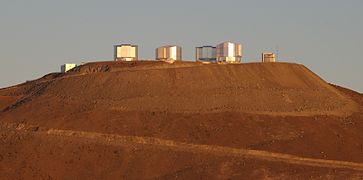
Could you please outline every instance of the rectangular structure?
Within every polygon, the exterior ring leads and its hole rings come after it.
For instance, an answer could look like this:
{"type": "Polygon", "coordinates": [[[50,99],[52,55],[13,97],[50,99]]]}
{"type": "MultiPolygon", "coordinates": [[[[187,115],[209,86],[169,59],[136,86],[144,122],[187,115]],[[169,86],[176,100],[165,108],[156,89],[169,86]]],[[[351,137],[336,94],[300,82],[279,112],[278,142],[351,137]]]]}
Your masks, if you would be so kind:
{"type": "Polygon", "coordinates": [[[138,46],[136,45],[126,44],[123,44],[119,45],[115,45],[114,48],[114,60],[117,61],[134,61],[138,60],[138,46]]]}
{"type": "Polygon", "coordinates": [[[180,46],[172,45],[166,45],[168,46],[163,46],[156,49],[156,60],[169,61],[183,60],[182,59],[182,50],[180,46]]]}
{"type": "Polygon", "coordinates": [[[276,55],[273,53],[262,53],[262,62],[275,62],[276,60],[276,55]]]}
{"type": "Polygon", "coordinates": [[[200,47],[196,47],[196,61],[198,61],[208,63],[216,62],[216,47],[210,46],[204,46],[200,47]]]}
{"type": "Polygon", "coordinates": [[[241,62],[242,54],[242,48],[241,44],[229,42],[223,42],[225,43],[218,44],[216,48],[216,58],[218,63],[239,63],[241,62]]]}
{"type": "Polygon", "coordinates": [[[78,65],[74,64],[63,64],[65,65],[61,65],[61,72],[64,73],[76,67],[78,65]]]}

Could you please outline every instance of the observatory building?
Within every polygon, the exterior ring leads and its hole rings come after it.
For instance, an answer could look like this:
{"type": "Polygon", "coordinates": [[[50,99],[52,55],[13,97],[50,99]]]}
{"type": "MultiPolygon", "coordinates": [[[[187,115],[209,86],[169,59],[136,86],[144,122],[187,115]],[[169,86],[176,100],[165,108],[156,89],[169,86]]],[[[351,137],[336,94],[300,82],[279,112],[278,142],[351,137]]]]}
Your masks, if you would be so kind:
{"type": "Polygon", "coordinates": [[[241,44],[229,42],[223,42],[225,43],[218,44],[216,47],[216,59],[218,63],[239,63],[241,62],[242,54],[242,48],[241,44]]]}
{"type": "Polygon", "coordinates": [[[117,61],[134,61],[138,60],[138,46],[136,45],[126,44],[123,44],[119,45],[115,45],[114,48],[114,60],[117,61]]]}
{"type": "Polygon", "coordinates": [[[205,63],[211,63],[216,62],[216,47],[210,46],[203,46],[201,47],[196,47],[196,61],[197,61],[205,63]]]}
{"type": "Polygon", "coordinates": [[[273,53],[262,53],[262,62],[276,62],[276,55],[273,53]]]}
{"type": "Polygon", "coordinates": [[[168,46],[163,46],[156,49],[156,60],[169,61],[183,60],[182,59],[182,48],[180,46],[172,45],[166,45],[168,46]]]}
{"type": "Polygon", "coordinates": [[[61,72],[64,73],[76,67],[78,65],[74,64],[63,64],[65,65],[61,65],[61,72]]]}

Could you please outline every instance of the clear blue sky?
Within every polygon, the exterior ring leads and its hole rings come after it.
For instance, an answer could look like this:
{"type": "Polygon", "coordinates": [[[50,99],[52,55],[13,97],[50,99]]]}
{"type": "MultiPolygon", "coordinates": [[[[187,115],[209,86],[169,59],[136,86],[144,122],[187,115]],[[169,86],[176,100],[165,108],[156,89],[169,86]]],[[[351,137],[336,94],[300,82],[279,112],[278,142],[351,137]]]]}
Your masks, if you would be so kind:
{"type": "Polygon", "coordinates": [[[133,0],[129,1],[115,0],[0,0],[0,87],[4,87],[40,77],[48,73],[58,71],[61,64],[70,62],[79,63],[83,61],[104,60],[111,60],[113,56],[113,45],[120,43],[133,43],[139,45],[139,57],[143,59],[153,59],[156,47],[167,44],[175,44],[183,46],[183,58],[194,60],[194,47],[202,45],[214,45],[220,42],[228,40],[243,43],[244,62],[259,60],[261,51],[274,51],[278,48],[280,52],[280,60],[304,64],[327,81],[363,92],[363,63],[362,59],[363,47],[363,0],[234,0],[207,0],[203,1],[191,0],[147,0],[143,1],[133,0]]]}

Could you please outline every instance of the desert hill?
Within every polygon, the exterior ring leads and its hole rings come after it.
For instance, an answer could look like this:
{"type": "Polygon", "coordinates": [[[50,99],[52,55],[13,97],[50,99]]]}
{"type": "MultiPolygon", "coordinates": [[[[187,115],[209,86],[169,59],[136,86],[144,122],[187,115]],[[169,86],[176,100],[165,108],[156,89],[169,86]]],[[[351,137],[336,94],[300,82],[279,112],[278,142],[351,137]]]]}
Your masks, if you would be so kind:
{"type": "Polygon", "coordinates": [[[2,138],[0,153],[0,173],[11,179],[32,176],[36,178],[87,178],[94,177],[119,178],[200,178],[266,178],[271,177],[294,178],[340,178],[344,177],[363,178],[363,95],[353,91],[329,84],[302,65],[287,63],[256,63],[223,65],[182,62],[171,64],[161,62],[139,61],[137,62],[99,62],[84,64],[67,73],[53,73],[36,80],[0,90],[0,134],[2,138]]]}
{"type": "Polygon", "coordinates": [[[227,111],[266,114],[295,114],[299,115],[322,114],[338,114],[350,112],[356,110],[356,104],[340,93],[302,65],[283,63],[271,63],[265,64],[257,63],[233,65],[202,65],[194,63],[180,63],[172,64],[157,62],[116,63],[112,62],[93,63],[80,66],[71,73],[56,75],[52,74],[34,82],[5,90],[1,95],[6,96],[12,93],[22,96],[17,102],[9,106],[4,112],[13,112],[28,108],[27,104],[31,105],[38,104],[37,111],[42,114],[48,111],[53,111],[55,102],[60,102],[59,105],[70,103],[59,109],[70,108],[59,114],[68,114],[72,112],[82,112],[79,108],[90,107],[112,109],[122,111],[159,111],[200,113],[223,112],[227,111]],[[32,101],[32,103],[26,103],[17,108],[13,108],[26,101],[32,101]]]}

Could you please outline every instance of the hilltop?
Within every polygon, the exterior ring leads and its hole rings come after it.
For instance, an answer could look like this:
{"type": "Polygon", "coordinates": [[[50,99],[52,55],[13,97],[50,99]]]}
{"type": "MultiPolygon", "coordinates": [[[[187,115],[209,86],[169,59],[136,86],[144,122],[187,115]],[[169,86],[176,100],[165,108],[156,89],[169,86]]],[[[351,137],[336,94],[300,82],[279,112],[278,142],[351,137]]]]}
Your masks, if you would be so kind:
{"type": "Polygon", "coordinates": [[[0,150],[0,173],[11,179],[30,176],[37,178],[97,177],[152,178],[189,178],[208,177],[212,178],[245,177],[256,178],[279,177],[283,178],[334,177],[363,177],[363,114],[362,110],[363,100],[362,94],[337,86],[331,85],[302,65],[290,63],[256,63],[219,65],[188,62],[177,62],[173,64],[151,61],[138,61],[136,62],[97,62],[85,64],[65,73],[51,73],[39,79],[0,90],[0,134],[3,140],[0,150]]]}

